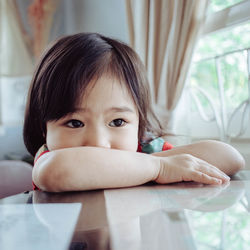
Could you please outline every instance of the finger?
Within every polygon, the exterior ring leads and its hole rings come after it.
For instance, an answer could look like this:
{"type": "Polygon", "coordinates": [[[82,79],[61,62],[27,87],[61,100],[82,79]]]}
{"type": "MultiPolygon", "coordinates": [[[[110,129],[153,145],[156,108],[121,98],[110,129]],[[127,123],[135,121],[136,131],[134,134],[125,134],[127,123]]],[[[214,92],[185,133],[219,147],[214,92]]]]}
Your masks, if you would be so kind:
{"type": "Polygon", "coordinates": [[[222,179],[207,175],[208,174],[198,171],[189,171],[188,174],[187,178],[184,178],[184,181],[190,181],[190,180],[201,183],[215,185],[219,185],[223,183],[222,179]]]}
{"type": "Polygon", "coordinates": [[[226,174],[216,167],[212,165],[207,162],[203,161],[203,164],[200,165],[200,171],[212,177],[218,178],[222,180],[224,182],[228,182],[230,179],[230,177],[226,175],[226,174]]]}

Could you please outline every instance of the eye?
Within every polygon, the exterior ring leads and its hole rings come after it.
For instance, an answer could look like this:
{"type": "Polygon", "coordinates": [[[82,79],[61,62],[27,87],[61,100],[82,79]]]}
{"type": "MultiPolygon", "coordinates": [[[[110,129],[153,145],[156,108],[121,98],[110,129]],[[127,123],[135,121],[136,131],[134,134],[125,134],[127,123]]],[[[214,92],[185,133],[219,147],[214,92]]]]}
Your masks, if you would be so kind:
{"type": "Polygon", "coordinates": [[[109,123],[109,126],[114,127],[120,127],[125,125],[126,123],[126,121],[122,119],[115,119],[109,123]]]}
{"type": "Polygon", "coordinates": [[[66,125],[71,128],[79,128],[84,126],[84,125],[81,121],[77,120],[71,120],[67,122],[66,125]]]}

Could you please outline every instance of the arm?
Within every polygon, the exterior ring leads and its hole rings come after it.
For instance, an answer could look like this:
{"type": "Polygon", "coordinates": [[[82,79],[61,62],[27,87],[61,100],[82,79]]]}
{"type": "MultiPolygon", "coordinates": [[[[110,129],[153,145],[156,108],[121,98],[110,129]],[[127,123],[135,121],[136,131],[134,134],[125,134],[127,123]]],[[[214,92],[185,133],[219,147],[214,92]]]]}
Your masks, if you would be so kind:
{"type": "Polygon", "coordinates": [[[191,162],[189,157],[181,154],[167,157],[158,157],[141,153],[118,150],[93,147],[75,147],[73,148],[61,149],[49,152],[41,156],[37,161],[33,170],[33,181],[42,190],[55,192],[62,191],[72,191],[96,189],[124,187],[140,185],[150,181],[155,181],[159,183],[168,183],[182,181],[195,181],[210,184],[220,184],[224,181],[228,180],[221,171],[206,162],[194,157],[191,162]]]}
{"type": "Polygon", "coordinates": [[[176,147],[170,150],[156,153],[152,155],[158,156],[165,157],[182,154],[188,154],[194,156],[207,162],[215,166],[228,175],[232,175],[245,167],[245,161],[241,155],[236,149],[229,145],[222,142],[210,140],[205,140],[207,141],[203,141],[183,146],[176,147]]]}

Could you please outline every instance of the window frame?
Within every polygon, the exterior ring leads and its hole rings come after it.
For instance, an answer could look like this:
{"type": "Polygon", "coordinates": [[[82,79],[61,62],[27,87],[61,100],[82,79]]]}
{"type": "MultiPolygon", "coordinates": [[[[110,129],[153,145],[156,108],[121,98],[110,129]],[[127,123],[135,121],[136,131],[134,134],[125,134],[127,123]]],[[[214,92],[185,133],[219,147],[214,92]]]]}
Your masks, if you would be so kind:
{"type": "Polygon", "coordinates": [[[250,20],[250,0],[247,0],[236,4],[217,12],[214,12],[207,16],[204,26],[204,28],[201,37],[209,34],[213,32],[216,32],[223,29],[238,25],[242,23],[246,22],[250,20]]]}
{"type": "MultiPolygon", "coordinates": [[[[225,31],[224,30],[244,23],[250,20],[250,0],[248,0],[236,4],[217,12],[214,12],[208,15],[207,15],[203,30],[201,34],[200,39],[201,39],[205,36],[215,32],[225,31]]],[[[200,138],[204,137],[206,138],[211,137],[220,138],[221,140],[229,142],[234,136],[228,135],[228,128],[227,126],[223,128],[224,124],[217,124],[220,123],[224,123],[225,119],[225,113],[220,114],[220,120],[215,119],[216,122],[212,124],[207,123],[211,121],[205,121],[202,117],[201,113],[199,112],[195,114],[190,113],[191,117],[191,120],[196,119],[198,115],[199,121],[192,123],[191,136],[193,138],[200,138]],[[215,123],[217,127],[217,132],[214,130],[216,127],[214,127],[215,123]],[[205,130],[203,129],[205,126],[205,130]]],[[[246,137],[250,139],[250,130],[246,132],[246,137]]],[[[228,117],[228,121],[227,125],[230,125],[231,117],[228,117]]],[[[218,55],[212,58],[216,58],[224,55],[218,55]]],[[[205,58],[198,61],[207,60],[209,58],[205,58]]],[[[193,98],[191,93],[189,98],[193,98]]],[[[197,63],[197,61],[195,62],[193,61],[192,63],[197,63]]],[[[250,101],[250,96],[248,98],[250,101]]],[[[246,50],[249,48],[245,48],[246,50]]]]}

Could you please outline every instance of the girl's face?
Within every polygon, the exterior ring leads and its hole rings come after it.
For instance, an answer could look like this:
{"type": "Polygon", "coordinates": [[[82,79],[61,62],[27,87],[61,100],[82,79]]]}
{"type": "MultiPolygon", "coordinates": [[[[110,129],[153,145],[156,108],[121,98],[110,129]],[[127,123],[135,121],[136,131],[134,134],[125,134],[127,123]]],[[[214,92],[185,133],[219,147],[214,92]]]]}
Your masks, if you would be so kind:
{"type": "Polygon", "coordinates": [[[76,112],[70,114],[56,121],[47,122],[47,129],[46,142],[49,149],[50,150],[73,147],[86,146],[90,146],[117,149],[132,151],[136,151],[138,146],[138,138],[139,118],[138,111],[130,94],[124,84],[119,82],[120,81],[107,75],[103,75],[96,82],[92,81],[87,88],[83,99],[76,112]]]}

